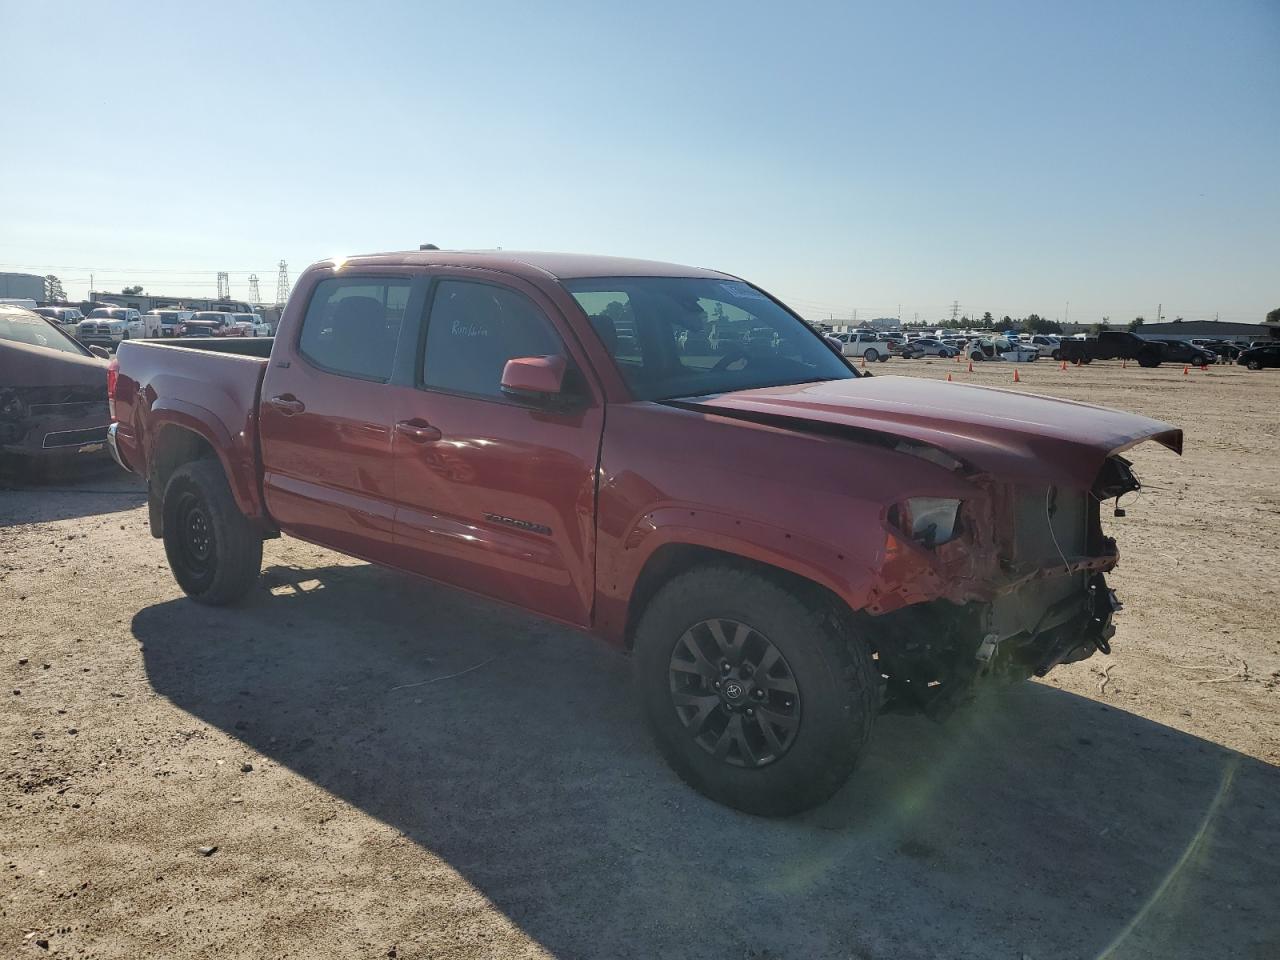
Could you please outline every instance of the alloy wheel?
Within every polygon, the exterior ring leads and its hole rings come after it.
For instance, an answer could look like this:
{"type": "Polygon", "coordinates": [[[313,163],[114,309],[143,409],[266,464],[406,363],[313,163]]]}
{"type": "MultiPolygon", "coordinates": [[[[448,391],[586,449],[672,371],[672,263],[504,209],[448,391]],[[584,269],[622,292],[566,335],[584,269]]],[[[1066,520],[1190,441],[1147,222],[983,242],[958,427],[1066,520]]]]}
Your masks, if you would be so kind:
{"type": "Polygon", "coordinates": [[[698,746],[719,760],[734,766],[753,768],[763,767],[783,757],[795,741],[801,721],[801,696],[795,677],[782,652],[759,631],[739,621],[714,617],[691,626],[677,641],[670,657],[669,682],[671,701],[681,722],[698,746]]]}

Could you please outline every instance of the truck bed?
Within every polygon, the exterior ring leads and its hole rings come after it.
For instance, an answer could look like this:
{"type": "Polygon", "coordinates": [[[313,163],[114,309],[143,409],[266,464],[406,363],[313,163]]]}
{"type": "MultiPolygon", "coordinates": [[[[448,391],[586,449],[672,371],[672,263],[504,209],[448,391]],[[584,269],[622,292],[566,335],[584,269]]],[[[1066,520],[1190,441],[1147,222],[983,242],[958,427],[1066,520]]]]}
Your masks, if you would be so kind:
{"type": "Polygon", "coordinates": [[[147,342],[154,345],[167,346],[262,358],[269,358],[274,337],[180,337],[147,342]]]}

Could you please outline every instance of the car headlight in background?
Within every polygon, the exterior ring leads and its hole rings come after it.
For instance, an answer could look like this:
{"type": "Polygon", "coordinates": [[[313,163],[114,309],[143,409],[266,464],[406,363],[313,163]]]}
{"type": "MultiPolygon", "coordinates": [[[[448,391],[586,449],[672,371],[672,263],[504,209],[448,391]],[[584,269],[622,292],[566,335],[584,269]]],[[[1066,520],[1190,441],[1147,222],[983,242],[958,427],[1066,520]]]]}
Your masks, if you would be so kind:
{"type": "Polygon", "coordinates": [[[904,533],[908,534],[912,540],[927,548],[938,546],[951,541],[958,533],[957,519],[961,501],[952,498],[917,497],[905,500],[891,508],[890,521],[904,533]]]}

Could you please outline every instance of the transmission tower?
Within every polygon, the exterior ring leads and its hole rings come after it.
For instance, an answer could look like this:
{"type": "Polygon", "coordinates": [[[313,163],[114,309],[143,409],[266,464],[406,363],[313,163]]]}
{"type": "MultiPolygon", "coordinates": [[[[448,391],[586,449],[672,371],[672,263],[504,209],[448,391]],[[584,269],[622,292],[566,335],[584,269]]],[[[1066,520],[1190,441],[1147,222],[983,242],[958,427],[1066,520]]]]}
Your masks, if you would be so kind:
{"type": "Polygon", "coordinates": [[[278,266],[279,266],[276,295],[276,304],[281,306],[286,303],[290,287],[286,260],[280,260],[278,266]]]}
{"type": "Polygon", "coordinates": [[[959,314],[960,309],[960,305],[958,301],[954,301],[951,307],[952,321],[955,322],[959,314]]]}
{"type": "Polygon", "coordinates": [[[256,273],[248,275],[249,295],[249,302],[256,305],[261,302],[259,279],[256,273]]]}
{"type": "Polygon", "coordinates": [[[229,276],[228,272],[222,271],[217,272],[217,299],[222,300],[229,299],[230,295],[229,284],[229,276]]]}

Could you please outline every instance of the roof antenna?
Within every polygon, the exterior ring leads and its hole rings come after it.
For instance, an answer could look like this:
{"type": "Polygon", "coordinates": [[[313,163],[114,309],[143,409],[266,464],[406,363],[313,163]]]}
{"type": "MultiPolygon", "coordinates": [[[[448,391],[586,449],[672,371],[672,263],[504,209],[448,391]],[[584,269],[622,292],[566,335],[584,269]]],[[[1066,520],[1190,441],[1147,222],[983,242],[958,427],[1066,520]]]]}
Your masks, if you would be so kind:
{"type": "Polygon", "coordinates": [[[424,243],[419,246],[419,251],[437,251],[440,249],[437,245],[430,243],[424,243]]]}

